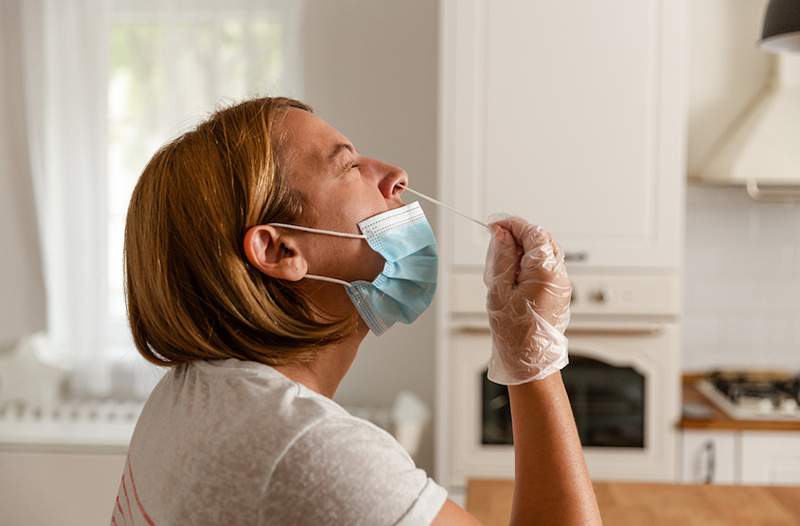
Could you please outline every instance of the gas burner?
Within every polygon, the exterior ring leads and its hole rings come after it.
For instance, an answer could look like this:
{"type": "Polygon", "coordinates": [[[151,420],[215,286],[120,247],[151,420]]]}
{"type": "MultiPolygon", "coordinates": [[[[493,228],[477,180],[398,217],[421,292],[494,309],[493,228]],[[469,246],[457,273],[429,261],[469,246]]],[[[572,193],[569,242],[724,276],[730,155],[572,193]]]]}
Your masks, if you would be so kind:
{"type": "Polygon", "coordinates": [[[736,419],[759,420],[800,420],[800,376],[782,372],[713,371],[705,380],[698,381],[697,388],[714,402],[729,416],[736,419]]]}

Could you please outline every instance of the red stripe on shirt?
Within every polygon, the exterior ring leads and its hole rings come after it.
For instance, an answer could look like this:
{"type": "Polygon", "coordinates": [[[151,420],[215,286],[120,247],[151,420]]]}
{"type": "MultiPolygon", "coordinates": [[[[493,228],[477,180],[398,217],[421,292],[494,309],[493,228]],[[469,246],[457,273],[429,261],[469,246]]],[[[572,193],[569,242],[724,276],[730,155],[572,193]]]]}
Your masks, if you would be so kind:
{"type": "Polygon", "coordinates": [[[128,472],[132,485],[134,496],[137,504],[147,524],[151,526],[155,526],[155,522],[151,518],[146,511],[143,506],[138,493],[133,476],[132,471],[131,463],[129,458],[128,463],[128,472]]]}
{"type": "Polygon", "coordinates": [[[116,503],[118,508],[120,512],[123,516],[124,518],[124,511],[119,501],[119,496],[117,496],[116,499],[116,503]]]}
{"type": "Polygon", "coordinates": [[[128,507],[128,512],[130,516],[131,521],[133,522],[133,518],[132,513],[130,502],[125,483],[124,476],[122,481],[123,487],[123,489],[127,503],[128,507]]]}

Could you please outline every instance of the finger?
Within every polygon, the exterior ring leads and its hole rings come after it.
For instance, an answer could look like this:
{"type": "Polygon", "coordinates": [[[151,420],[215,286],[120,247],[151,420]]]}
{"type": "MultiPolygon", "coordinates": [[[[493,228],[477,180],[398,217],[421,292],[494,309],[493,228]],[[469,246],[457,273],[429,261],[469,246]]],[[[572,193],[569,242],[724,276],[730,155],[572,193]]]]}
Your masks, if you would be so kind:
{"type": "Polygon", "coordinates": [[[517,245],[510,231],[500,226],[492,226],[492,238],[487,252],[484,279],[486,286],[490,288],[510,288],[514,286],[519,269],[520,258],[517,251],[517,245]]]}
{"type": "Polygon", "coordinates": [[[540,227],[530,223],[524,219],[516,216],[502,219],[490,224],[500,226],[509,230],[517,243],[522,246],[525,253],[549,241],[550,237],[548,233],[540,227]]]}
{"type": "Polygon", "coordinates": [[[554,252],[555,248],[552,242],[548,241],[526,252],[521,259],[521,274],[532,272],[539,268],[542,268],[552,272],[558,267],[558,258],[554,252]]]}
{"type": "Polygon", "coordinates": [[[554,239],[552,242],[554,253],[556,260],[556,265],[554,271],[558,274],[566,274],[566,270],[565,255],[563,250],[557,242],[554,239]]]}

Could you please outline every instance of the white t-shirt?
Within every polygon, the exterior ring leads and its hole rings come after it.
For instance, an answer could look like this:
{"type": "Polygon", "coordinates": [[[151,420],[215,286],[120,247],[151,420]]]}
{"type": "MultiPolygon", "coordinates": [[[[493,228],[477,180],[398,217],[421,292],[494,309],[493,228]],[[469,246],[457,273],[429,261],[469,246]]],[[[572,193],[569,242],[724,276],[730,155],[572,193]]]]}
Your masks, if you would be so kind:
{"type": "Polygon", "coordinates": [[[135,427],[111,522],[117,526],[140,524],[286,525],[323,524],[408,525],[429,524],[446,501],[447,491],[416,466],[410,456],[390,434],[366,420],[354,417],[334,401],[311,390],[264,364],[232,358],[184,364],[167,372],[150,395],[135,427]]]}

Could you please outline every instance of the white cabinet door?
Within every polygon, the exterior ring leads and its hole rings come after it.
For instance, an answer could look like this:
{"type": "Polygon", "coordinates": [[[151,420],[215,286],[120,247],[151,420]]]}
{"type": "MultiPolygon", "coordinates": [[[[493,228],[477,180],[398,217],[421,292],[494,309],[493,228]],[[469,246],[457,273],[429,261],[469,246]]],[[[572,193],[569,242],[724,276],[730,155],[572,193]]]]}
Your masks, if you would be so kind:
{"type": "Polygon", "coordinates": [[[738,482],[739,460],[737,444],[739,433],[731,431],[708,431],[686,430],[682,432],[681,446],[682,458],[681,481],[685,483],[700,483],[733,484],[738,482]]]}
{"type": "Polygon", "coordinates": [[[741,457],[742,461],[741,482],[745,484],[786,484],[795,485],[800,484],[800,433],[792,432],[753,432],[741,432],[741,457]]]}
{"type": "MultiPolygon", "coordinates": [[[[493,212],[515,213],[550,230],[578,267],[610,267],[676,268],[681,258],[685,125],[685,42],[688,23],[685,0],[502,0],[444,0],[442,14],[441,142],[442,196],[465,211],[483,219],[493,212]]],[[[481,228],[460,218],[447,215],[454,265],[482,265],[489,235],[481,228]]]]}

